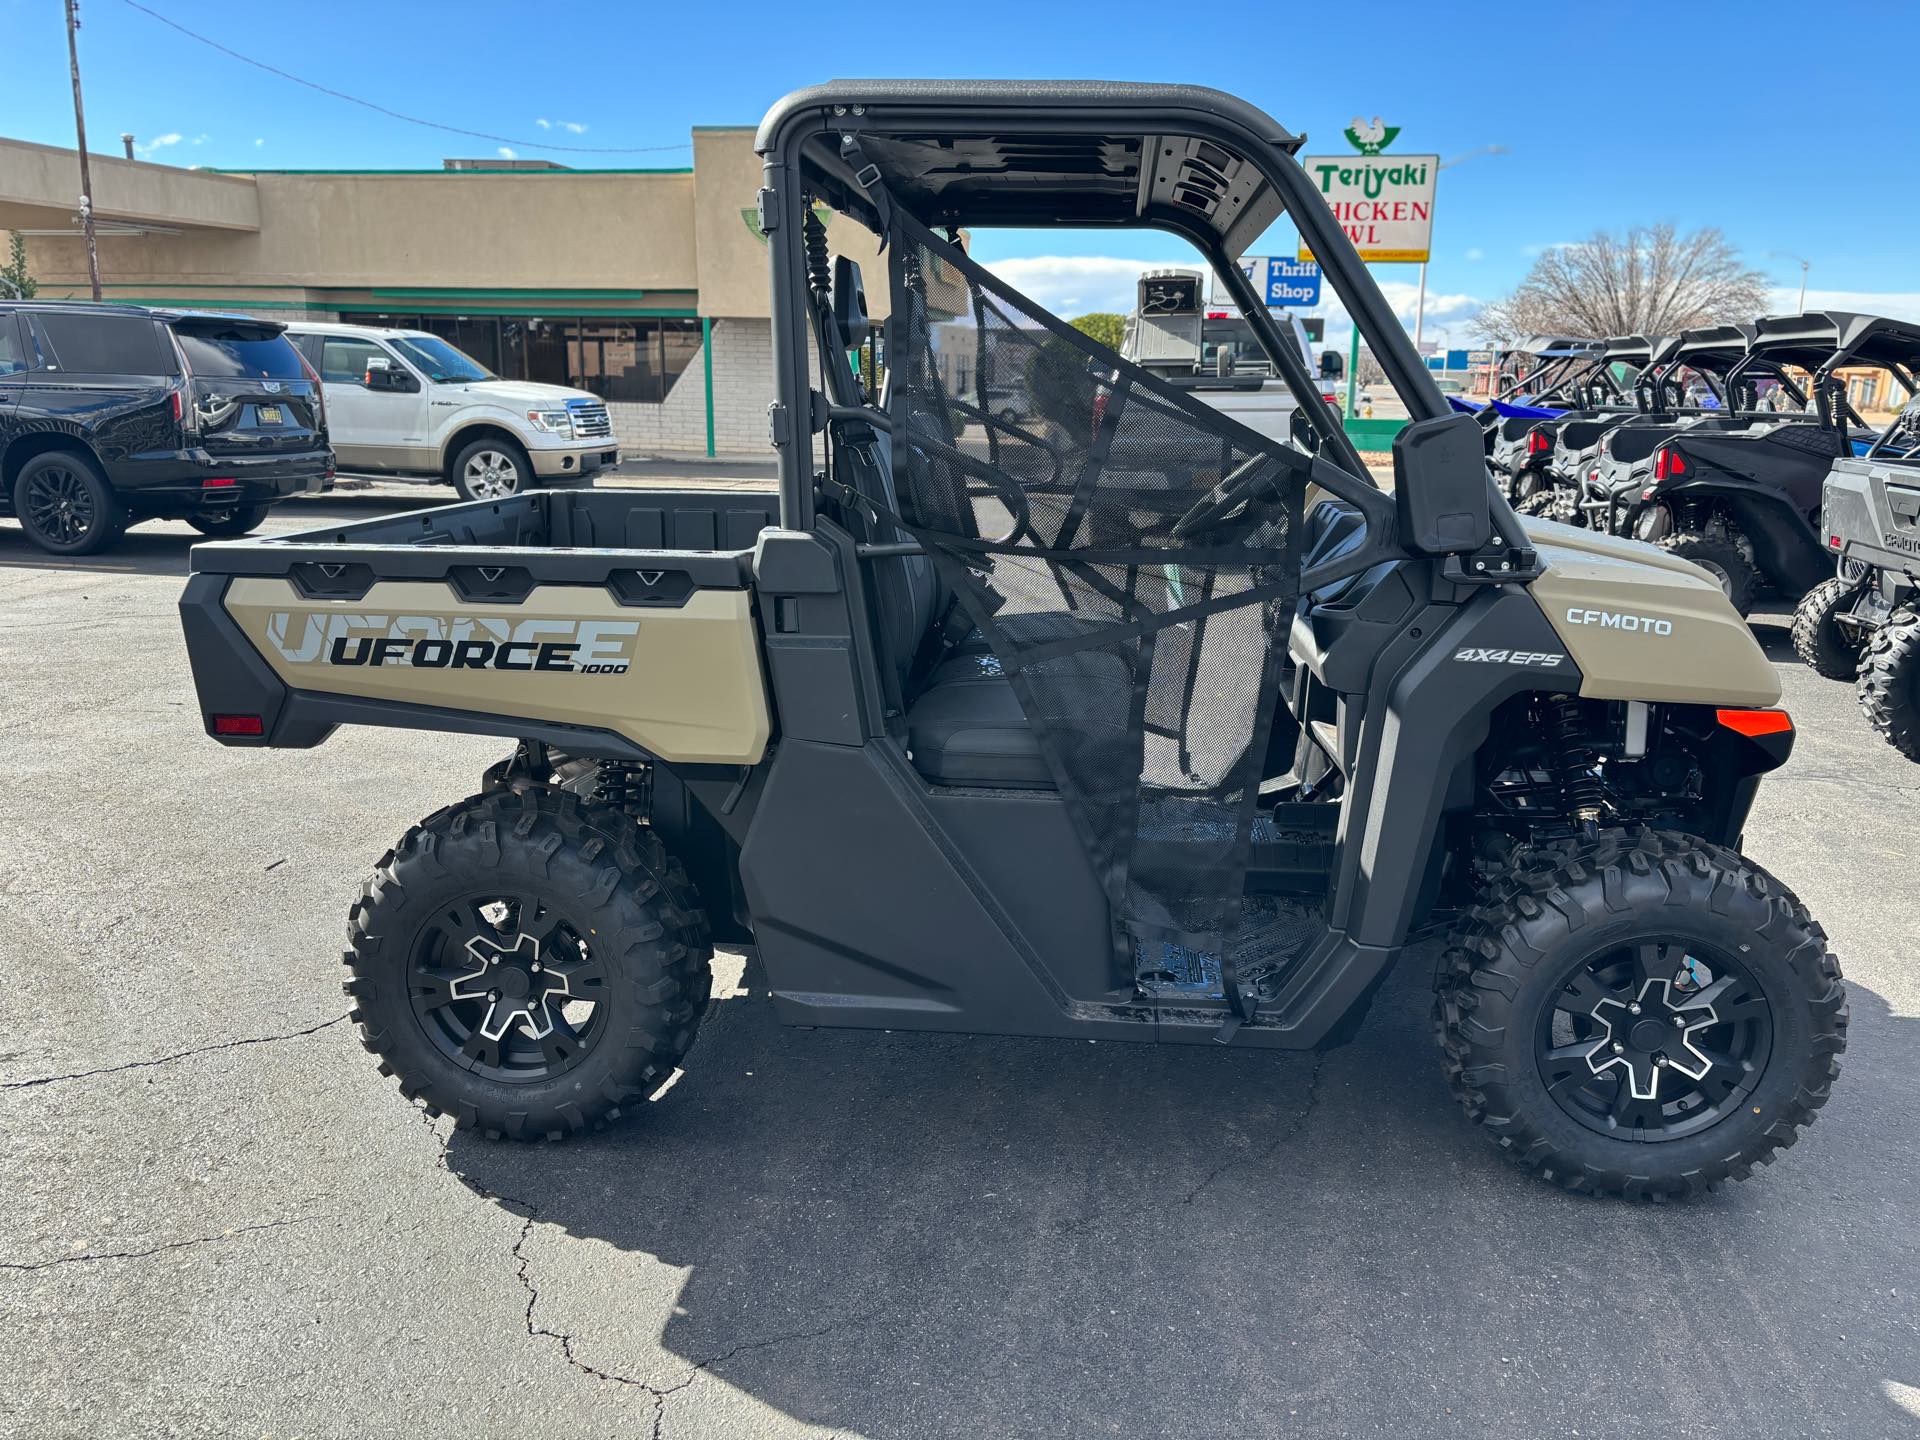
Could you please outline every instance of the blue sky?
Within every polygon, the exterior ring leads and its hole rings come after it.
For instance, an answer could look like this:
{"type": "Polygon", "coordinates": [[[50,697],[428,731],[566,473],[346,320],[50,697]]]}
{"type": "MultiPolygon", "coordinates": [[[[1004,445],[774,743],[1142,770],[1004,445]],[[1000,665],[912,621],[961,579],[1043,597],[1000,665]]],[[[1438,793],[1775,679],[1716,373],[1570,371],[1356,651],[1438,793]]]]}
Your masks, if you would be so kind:
{"type": "MultiPolygon", "coordinates": [[[[582,166],[684,165],[691,125],[753,122],[784,91],[836,75],[1065,76],[1197,82],[1237,92],[1309,136],[1314,153],[1346,149],[1339,132],[1358,113],[1402,127],[1396,150],[1455,156],[1504,145],[1447,170],[1439,181],[1427,337],[1465,341],[1477,306],[1510,290],[1542,247],[1634,223],[1716,224],[1794,300],[1803,256],[1811,261],[1809,305],[1844,303],[1920,316],[1920,277],[1912,260],[1920,207],[1904,142],[1913,86],[1895,79],[1920,38],[1920,7],[1900,4],[1572,5],[1235,5],[1207,10],[1119,3],[866,6],[617,3],[583,0],[564,6],[339,0],[324,6],[243,4],[228,0],[141,0],[142,4],[246,54],[393,109],[508,139],[514,152],[582,166]]],[[[445,155],[494,155],[500,144],[422,129],[307,90],[209,50],[121,0],[83,0],[82,59],[93,148],[111,153],[131,130],[154,161],[236,168],[435,167],[445,155]]],[[[1186,258],[1164,236],[982,234],[975,252],[1058,309],[1108,308],[1130,291],[1134,266],[1186,258]]],[[[0,0],[0,135],[71,146],[73,134],[61,0],[0,0]]],[[[1376,267],[1391,297],[1411,314],[1414,266],[1376,267]]]]}

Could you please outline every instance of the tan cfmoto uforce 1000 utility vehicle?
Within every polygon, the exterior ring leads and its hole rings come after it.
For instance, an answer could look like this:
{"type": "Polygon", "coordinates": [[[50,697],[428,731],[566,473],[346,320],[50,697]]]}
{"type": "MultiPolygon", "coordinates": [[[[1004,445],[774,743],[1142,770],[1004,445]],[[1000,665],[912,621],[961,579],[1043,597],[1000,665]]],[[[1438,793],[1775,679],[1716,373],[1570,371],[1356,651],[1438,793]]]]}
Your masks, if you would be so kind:
{"type": "Polygon", "coordinates": [[[790,95],[763,122],[760,221],[770,245],[778,493],[544,492],[197,550],[182,613],[207,730],[229,745],[312,746],[349,723],[501,735],[518,742],[473,795],[422,821],[381,861],[352,910],[347,988],[363,1041],[408,1096],[490,1134],[553,1137],[598,1126],[646,1098],[686,1055],[708,997],[710,945],[753,946],[779,1015],[791,1023],[1305,1048],[1351,1036],[1387,971],[1416,938],[1444,931],[1434,1021],[1447,1078],[1471,1120],[1516,1161],[1563,1187],[1659,1198],[1697,1191],[1773,1157],[1824,1104],[1845,1042],[1846,997],[1824,935],[1790,890],[1739,853],[1754,789],[1793,742],[1773,670],[1716,585],[1695,567],[1630,541],[1519,521],[1491,485],[1476,421],[1449,409],[1294,154],[1299,139],[1236,98],[1188,86],[856,81],[790,95]],[[969,258],[966,234],[991,226],[1154,227],[1190,241],[1225,285],[1299,403],[1289,444],[1261,437],[1067,325],[969,258]],[[1235,261],[1284,214],[1319,260],[1410,414],[1384,494],[1235,261]]]}

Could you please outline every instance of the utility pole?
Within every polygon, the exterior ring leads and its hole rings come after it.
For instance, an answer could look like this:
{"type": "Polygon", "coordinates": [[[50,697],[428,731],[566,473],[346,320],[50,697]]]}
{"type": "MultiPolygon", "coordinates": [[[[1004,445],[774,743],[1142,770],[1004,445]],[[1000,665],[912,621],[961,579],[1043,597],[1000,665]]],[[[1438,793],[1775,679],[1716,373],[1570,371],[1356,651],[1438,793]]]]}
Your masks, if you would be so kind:
{"type": "Polygon", "coordinates": [[[1807,284],[1807,278],[1810,262],[1805,259],[1801,259],[1800,264],[1802,272],[1802,276],[1797,313],[1805,314],[1805,300],[1807,284]]]}
{"type": "Polygon", "coordinates": [[[97,302],[103,299],[92,204],[92,192],[79,67],[77,54],[78,0],[65,0],[81,184],[80,211],[87,252],[92,298],[97,302]]]}

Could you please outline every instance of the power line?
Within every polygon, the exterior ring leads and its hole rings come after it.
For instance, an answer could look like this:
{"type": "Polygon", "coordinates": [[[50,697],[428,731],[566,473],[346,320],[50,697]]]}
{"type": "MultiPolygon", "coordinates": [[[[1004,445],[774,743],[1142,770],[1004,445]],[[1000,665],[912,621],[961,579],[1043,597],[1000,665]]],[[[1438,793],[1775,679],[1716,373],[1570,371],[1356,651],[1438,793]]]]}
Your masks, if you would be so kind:
{"type": "Polygon", "coordinates": [[[240,62],[333,98],[351,103],[403,122],[435,130],[504,145],[580,154],[636,154],[689,149],[688,144],[635,147],[590,147],[553,144],[545,141],[517,139],[453,126],[406,114],[377,103],[336,90],[241,53],[211,38],[196,32],[136,0],[122,0],[125,4],[185,36],[240,62]]]}

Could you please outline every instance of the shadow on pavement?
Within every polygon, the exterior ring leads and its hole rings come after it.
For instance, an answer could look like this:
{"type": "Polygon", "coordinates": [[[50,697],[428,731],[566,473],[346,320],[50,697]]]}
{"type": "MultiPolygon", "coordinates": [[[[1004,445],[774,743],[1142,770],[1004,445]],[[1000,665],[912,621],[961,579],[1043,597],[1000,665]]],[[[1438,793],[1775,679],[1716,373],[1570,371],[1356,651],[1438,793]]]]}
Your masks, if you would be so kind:
{"type": "Polygon", "coordinates": [[[496,1145],[456,1131],[447,1158],[456,1175],[533,1221],[523,1256],[532,1333],[564,1342],[574,1363],[664,1388],[701,1371],[797,1420],[872,1437],[965,1434],[1377,1434],[1884,1433],[1909,1423],[1883,1382],[1920,1382],[1910,1312],[1914,1262],[1898,1216],[1839,1215],[1836,1199],[1867,1171],[1880,1195],[1911,1191],[1911,1146],[1866,1127],[1869,1073],[1911,1074],[1916,1038],[1873,993],[1854,987],[1855,1048],[1833,1107],[1776,1169],[1689,1206],[1640,1207],[1559,1194],[1502,1164],[1447,1098],[1426,1029],[1426,966],[1410,958],[1353,1045],[1320,1057],[1222,1049],[784,1030],[762,997],[716,1001],[681,1081],[621,1130],[560,1147],[496,1145]],[[654,1260],[688,1272],[659,1341],[683,1366],[663,1372],[652,1333],[665,1307],[634,1298],[654,1260]],[[610,1245],[634,1261],[565,1245],[550,1227],[610,1245]]]}

